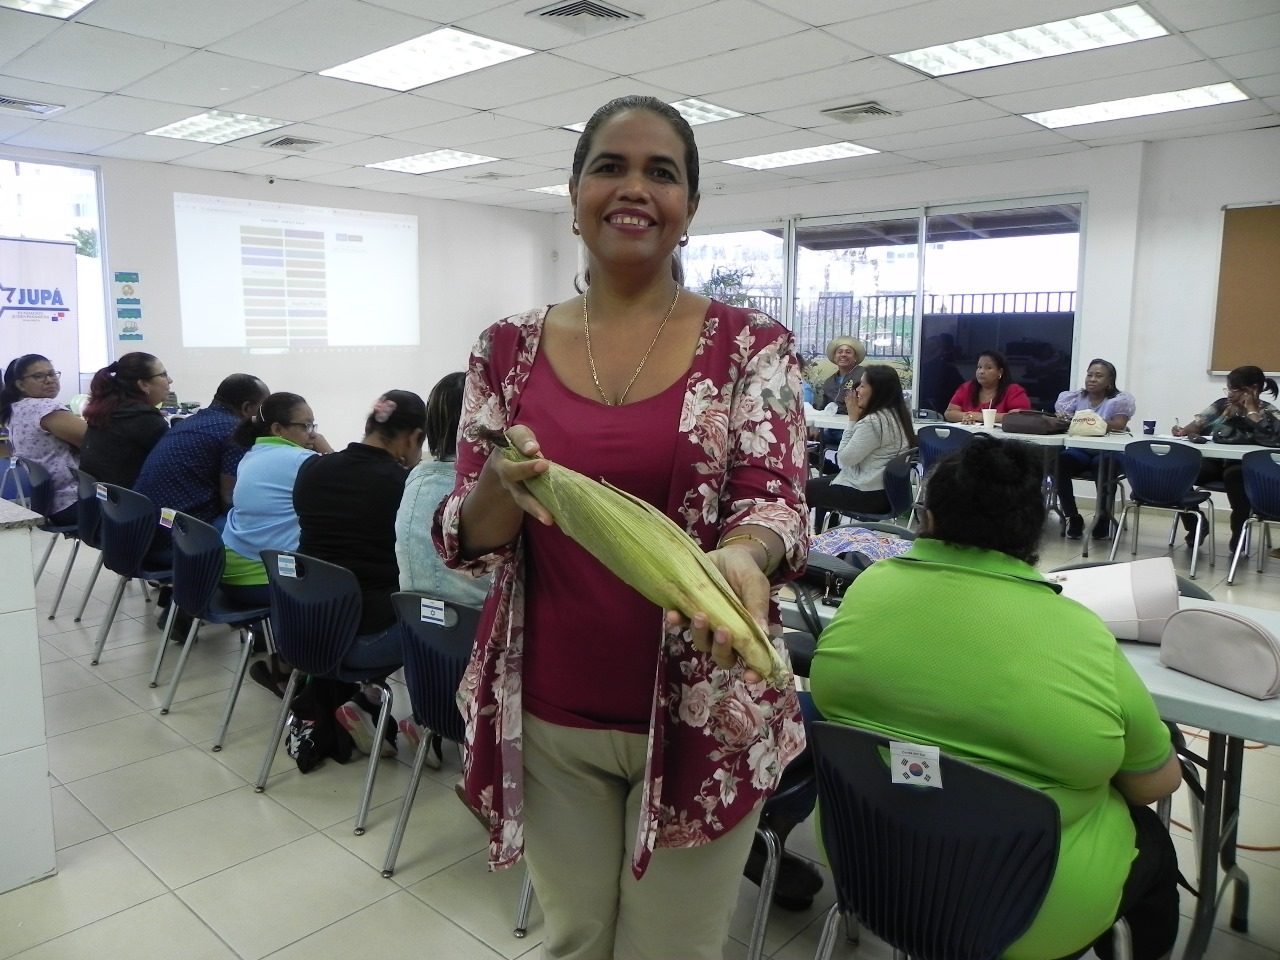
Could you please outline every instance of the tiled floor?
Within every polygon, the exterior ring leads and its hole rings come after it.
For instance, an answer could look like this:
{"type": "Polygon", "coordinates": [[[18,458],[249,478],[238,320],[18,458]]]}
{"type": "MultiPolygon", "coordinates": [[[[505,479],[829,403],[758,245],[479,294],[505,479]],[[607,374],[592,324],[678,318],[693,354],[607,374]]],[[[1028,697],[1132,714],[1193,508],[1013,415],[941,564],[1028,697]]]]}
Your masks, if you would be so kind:
{"type": "MultiPolygon", "coordinates": [[[[408,773],[407,754],[381,764],[367,835],[354,837],[351,830],[364,765],[329,763],[304,778],[281,750],[265,794],[254,794],[251,784],[278,701],[250,682],[244,686],[224,751],[209,750],[239,651],[237,638],[222,628],[207,628],[193,652],[171,715],[158,715],[164,688],[149,689],[147,677],[159,638],[150,607],[131,589],[98,667],[88,665],[96,627],[105,615],[110,584],[98,583],[82,625],[71,623],[93,558],[82,558],[56,621],[39,620],[60,873],[51,879],[0,896],[0,958],[31,960],[172,960],[201,960],[375,957],[459,959],[537,957],[542,921],[535,905],[527,939],[514,939],[510,927],[522,870],[489,875],[484,869],[484,836],[452,794],[456,756],[439,772],[426,771],[393,880],[378,873],[408,773]]],[[[1241,851],[1252,882],[1252,928],[1247,938],[1219,928],[1210,945],[1211,960],[1280,960],[1280,853],[1241,851]]],[[[1272,747],[1248,753],[1241,841],[1251,845],[1280,845],[1280,749],[1272,747]]],[[[765,952],[776,960],[811,958],[832,896],[830,881],[804,914],[773,910],[765,952]]],[[[1216,570],[1202,570],[1199,582],[1223,600],[1280,608],[1280,562],[1272,561],[1267,574],[1243,573],[1235,587],[1225,587],[1226,561],[1220,556],[1216,570]]],[[[744,880],[726,957],[744,957],[756,888],[744,880]]],[[[1043,568],[1078,559],[1079,547],[1049,530],[1043,548],[1043,568]]],[[[892,956],[884,944],[865,934],[859,947],[841,943],[836,957],[878,960],[892,956]]],[[[66,547],[60,544],[38,588],[38,606],[47,612],[66,547]]],[[[816,860],[813,830],[802,826],[792,835],[791,848],[816,860]]],[[[1186,874],[1192,875],[1189,839],[1178,839],[1186,874]]],[[[1143,541],[1156,546],[1160,524],[1151,522],[1143,541]]],[[[1180,794],[1175,818],[1188,821],[1180,794]]],[[[1175,561],[1185,568],[1185,550],[1179,549],[1175,561]]]]}

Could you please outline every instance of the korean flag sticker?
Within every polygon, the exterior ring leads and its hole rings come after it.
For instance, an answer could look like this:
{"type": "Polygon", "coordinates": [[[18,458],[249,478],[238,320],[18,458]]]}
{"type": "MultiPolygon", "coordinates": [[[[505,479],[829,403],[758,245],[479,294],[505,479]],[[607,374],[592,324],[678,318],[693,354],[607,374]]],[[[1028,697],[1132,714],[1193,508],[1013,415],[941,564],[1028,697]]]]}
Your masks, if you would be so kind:
{"type": "Polygon", "coordinates": [[[936,746],[932,746],[890,741],[890,765],[893,782],[937,788],[943,788],[939,757],[939,751],[936,746]]]}
{"type": "Polygon", "coordinates": [[[176,508],[162,508],[160,512],[159,525],[164,528],[169,529],[173,528],[174,518],[176,512],[176,508]]]}
{"type": "Polygon", "coordinates": [[[443,626],[445,622],[445,603],[439,599],[422,598],[420,608],[421,621],[425,623],[431,623],[443,626]]]}
{"type": "Polygon", "coordinates": [[[98,483],[95,487],[95,493],[97,500],[105,502],[108,498],[106,486],[104,483],[98,483]]]}
{"type": "Polygon", "coordinates": [[[293,578],[297,578],[296,561],[295,556],[284,554],[277,557],[277,570],[279,575],[283,577],[293,578]]]}

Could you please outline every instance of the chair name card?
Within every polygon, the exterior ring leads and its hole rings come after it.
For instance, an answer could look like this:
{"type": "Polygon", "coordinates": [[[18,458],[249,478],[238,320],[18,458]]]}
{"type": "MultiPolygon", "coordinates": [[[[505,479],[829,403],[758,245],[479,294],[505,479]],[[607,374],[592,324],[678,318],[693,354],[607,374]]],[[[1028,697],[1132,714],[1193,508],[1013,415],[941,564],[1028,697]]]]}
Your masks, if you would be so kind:
{"type": "Polygon", "coordinates": [[[280,576],[291,578],[297,578],[296,560],[294,556],[286,554],[282,554],[277,559],[277,571],[280,576]]]}
{"type": "Polygon", "coordinates": [[[935,746],[907,743],[890,740],[889,744],[890,748],[890,769],[893,782],[941,789],[943,785],[939,757],[939,749],[935,746]]]}

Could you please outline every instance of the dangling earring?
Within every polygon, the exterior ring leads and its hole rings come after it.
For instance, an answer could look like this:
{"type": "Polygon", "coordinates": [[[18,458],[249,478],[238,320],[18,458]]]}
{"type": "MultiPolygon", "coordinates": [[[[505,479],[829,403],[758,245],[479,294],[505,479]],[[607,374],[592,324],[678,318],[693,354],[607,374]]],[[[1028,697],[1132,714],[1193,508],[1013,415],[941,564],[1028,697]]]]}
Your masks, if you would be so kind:
{"type": "Polygon", "coordinates": [[[572,223],[571,231],[575,236],[580,235],[580,231],[577,219],[575,217],[572,223]]]}
{"type": "Polygon", "coordinates": [[[684,247],[688,245],[689,241],[689,236],[686,231],[683,235],[679,241],[679,246],[684,247]]]}

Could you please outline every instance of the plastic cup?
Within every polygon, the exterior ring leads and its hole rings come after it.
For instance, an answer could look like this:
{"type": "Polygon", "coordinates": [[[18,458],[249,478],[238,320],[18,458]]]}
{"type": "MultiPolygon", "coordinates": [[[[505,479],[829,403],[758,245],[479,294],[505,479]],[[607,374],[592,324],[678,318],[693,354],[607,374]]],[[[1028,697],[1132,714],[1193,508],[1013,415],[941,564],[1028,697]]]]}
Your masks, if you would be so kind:
{"type": "Polygon", "coordinates": [[[1154,420],[1143,420],[1142,431],[1144,435],[1153,435],[1155,434],[1157,422],[1154,420]]]}
{"type": "Polygon", "coordinates": [[[984,408],[981,412],[984,429],[990,430],[994,428],[996,424],[997,411],[990,408],[984,408]]]}

